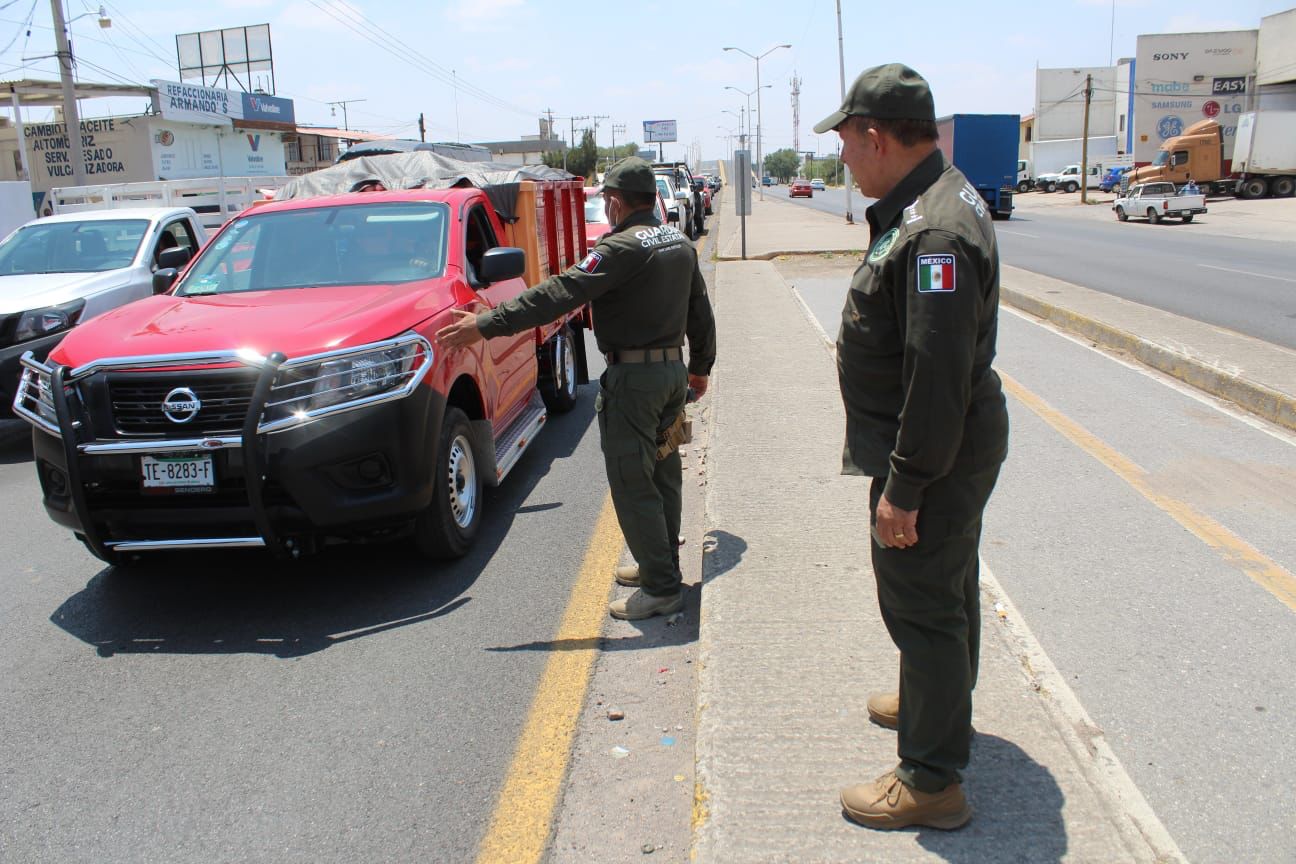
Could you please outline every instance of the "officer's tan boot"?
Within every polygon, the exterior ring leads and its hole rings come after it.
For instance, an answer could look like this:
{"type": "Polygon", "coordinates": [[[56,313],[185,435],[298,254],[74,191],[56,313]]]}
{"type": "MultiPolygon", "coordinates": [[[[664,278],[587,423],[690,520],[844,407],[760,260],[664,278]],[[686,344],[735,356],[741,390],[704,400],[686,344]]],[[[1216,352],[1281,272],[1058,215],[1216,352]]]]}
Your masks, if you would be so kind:
{"type": "Polygon", "coordinates": [[[898,692],[880,692],[870,694],[867,701],[867,710],[869,718],[878,725],[895,731],[898,727],[898,717],[900,701],[898,692]]]}
{"type": "Polygon", "coordinates": [[[844,788],[840,794],[841,807],[849,819],[867,827],[887,830],[916,825],[948,830],[960,828],[970,820],[972,812],[959,783],[952,783],[940,792],[928,793],[908,787],[891,770],[872,782],[844,788]]]}
{"type": "Polygon", "coordinates": [[[673,596],[657,597],[649,595],[640,588],[626,598],[609,603],[609,613],[615,618],[626,620],[640,620],[659,615],[673,614],[683,608],[684,594],[682,590],[673,596]]]}
{"type": "Polygon", "coordinates": [[[614,572],[614,577],[616,582],[621,585],[629,587],[639,587],[641,582],[638,564],[617,566],[614,572]]]}

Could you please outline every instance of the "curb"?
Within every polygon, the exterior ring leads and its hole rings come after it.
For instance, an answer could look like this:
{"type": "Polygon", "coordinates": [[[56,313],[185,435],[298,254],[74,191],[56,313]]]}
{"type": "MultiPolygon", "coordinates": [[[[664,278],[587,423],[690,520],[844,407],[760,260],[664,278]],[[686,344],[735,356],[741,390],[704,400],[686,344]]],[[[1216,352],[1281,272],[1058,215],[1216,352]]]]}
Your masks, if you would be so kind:
{"type": "Polygon", "coordinates": [[[1292,431],[1296,431],[1296,396],[1285,394],[1217,367],[1207,362],[1145,340],[1134,334],[1092,318],[1001,285],[1000,294],[1002,302],[1052,323],[1070,332],[1081,335],[1099,344],[1126,352],[1142,363],[1214,396],[1229,401],[1262,418],[1292,431]]]}
{"type": "Polygon", "coordinates": [[[776,251],[749,255],[745,258],[738,256],[727,256],[719,255],[713,260],[720,262],[763,261],[773,260],[778,257],[791,256],[853,255],[861,258],[866,250],[859,249],[826,249],[806,250],[798,250],[776,251]]]}

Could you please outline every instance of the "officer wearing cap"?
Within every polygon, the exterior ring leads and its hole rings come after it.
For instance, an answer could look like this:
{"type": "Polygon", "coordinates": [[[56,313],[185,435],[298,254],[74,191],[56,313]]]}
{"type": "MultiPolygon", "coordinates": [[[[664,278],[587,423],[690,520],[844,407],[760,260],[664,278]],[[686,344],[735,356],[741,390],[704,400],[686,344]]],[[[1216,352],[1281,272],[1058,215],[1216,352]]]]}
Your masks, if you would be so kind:
{"type": "Polygon", "coordinates": [[[991,365],[995,353],[999,291],[999,258],[991,216],[979,194],[939,151],[932,95],[925,79],[905,65],[889,64],[867,70],[856,79],[840,109],[815,126],[817,134],[836,129],[842,140],[842,157],[864,195],[878,200],[867,210],[870,250],[852,278],[837,342],[839,382],[847,418],[843,474],[870,476],[871,553],[882,617],[900,653],[899,691],[871,694],[867,708],[874,723],[898,730],[899,765],[874,781],[842,789],[841,804],[848,818],[876,829],[923,825],[947,829],[962,827],[971,816],[958,773],[968,763],[972,700],[979,655],[978,549],[983,513],[1007,451],[1008,419],[1000,382],[991,365]]]}
{"type": "Polygon", "coordinates": [[[608,169],[603,188],[608,221],[614,226],[579,264],[532,287],[515,299],[478,315],[456,309],[456,321],[436,334],[440,344],[450,348],[469,346],[480,339],[512,334],[549,322],[588,302],[592,304],[595,338],[608,363],[595,403],[607,476],[618,522],[637,565],[617,568],[617,582],[638,589],[627,598],[613,602],[608,609],[613,617],[634,620],[675,612],[683,606],[682,577],[678,569],[678,538],[682,515],[682,470],[678,448],[663,442],[663,434],[682,413],[690,386],[698,397],[705,393],[717,350],[714,318],[694,248],[675,226],[659,224],[654,212],[658,187],[650,164],[631,156],[608,169]],[[681,346],[687,336],[690,357],[686,367],[681,346]]]}

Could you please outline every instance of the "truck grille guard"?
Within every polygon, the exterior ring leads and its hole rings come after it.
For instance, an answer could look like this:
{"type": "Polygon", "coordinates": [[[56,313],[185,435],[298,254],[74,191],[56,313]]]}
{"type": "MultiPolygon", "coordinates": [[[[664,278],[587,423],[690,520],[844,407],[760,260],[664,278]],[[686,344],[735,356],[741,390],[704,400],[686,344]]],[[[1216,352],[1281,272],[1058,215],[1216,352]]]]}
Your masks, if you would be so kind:
{"type": "Polygon", "coordinates": [[[183,353],[107,358],[74,368],[40,363],[29,351],[19,359],[24,370],[12,405],[16,414],[40,430],[60,439],[64,449],[71,501],[88,545],[105,560],[115,551],[266,547],[276,552],[296,552],[290,540],[281,544],[267,518],[263,495],[266,476],[264,437],[295,429],[323,419],[406,398],[413,393],[433,367],[434,353],[429,341],[413,332],[392,339],[290,359],[278,351],[264,357],[249,350],[183,353]],[[90,514],[81,477],[79,457],[115,454],[167,454],[210,451],[235,447],[242,451],[248,505],[260,536],[246,537],[105,541],[99,535],[90,514]],[[76,384],[96,374],[117,371],[226,369],[241,366],[259,370],[240,434],[141,440],[80,440],[88,426],[74,416],[73,396],[81,403],[76,384]]]}

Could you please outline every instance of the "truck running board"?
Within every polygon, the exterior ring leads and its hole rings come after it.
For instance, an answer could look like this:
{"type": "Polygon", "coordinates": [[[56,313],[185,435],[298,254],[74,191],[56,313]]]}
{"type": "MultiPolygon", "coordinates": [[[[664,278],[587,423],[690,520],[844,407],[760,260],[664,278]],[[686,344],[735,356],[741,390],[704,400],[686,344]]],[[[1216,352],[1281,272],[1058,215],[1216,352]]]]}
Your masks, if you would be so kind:
{"type": "Polygon", "coordinates": [[[496,444],[495,462],[496,468],[496,483],[501,482],[518,462],[520,458],[547,420],[547,413],[541,396],[537,390],[532,396],[521,416],[515,420],[496,444]]]}

